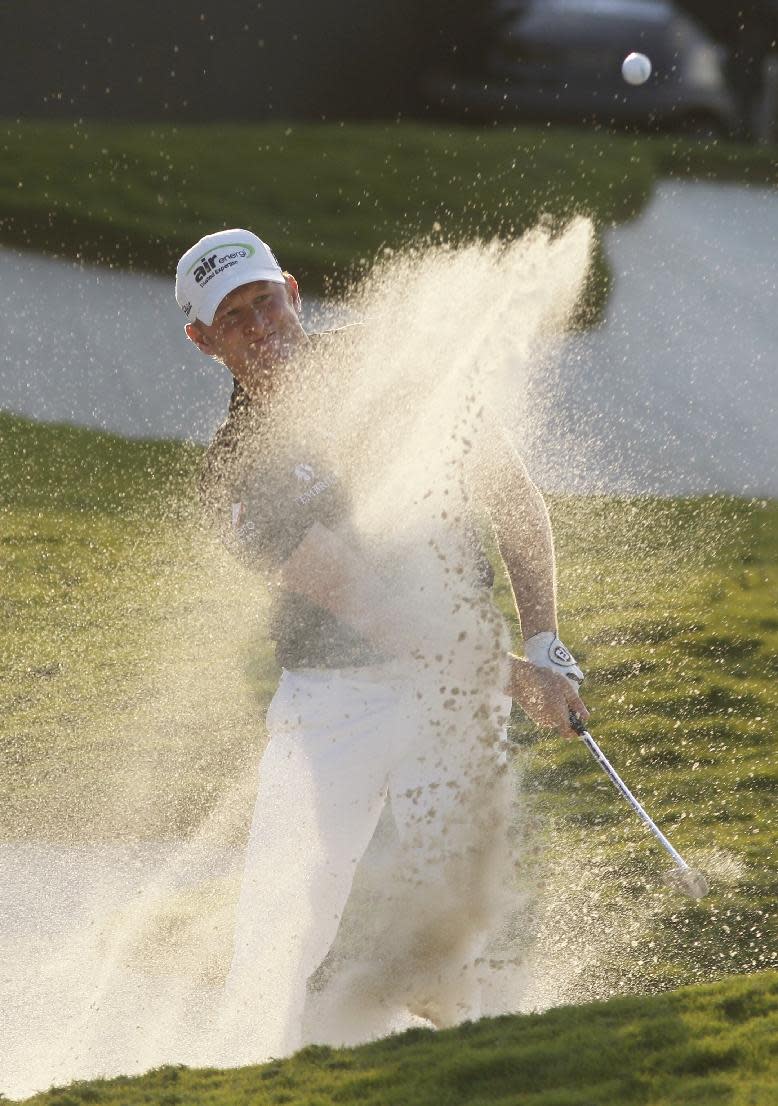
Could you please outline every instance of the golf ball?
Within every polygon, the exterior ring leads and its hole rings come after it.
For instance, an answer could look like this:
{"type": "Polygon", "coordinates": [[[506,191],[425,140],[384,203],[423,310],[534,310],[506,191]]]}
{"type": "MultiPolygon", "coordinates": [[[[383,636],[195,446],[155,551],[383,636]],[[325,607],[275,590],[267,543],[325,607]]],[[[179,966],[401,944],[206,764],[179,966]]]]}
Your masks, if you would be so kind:
{"type": "Polygon", "coordinates": [[[621,67],[624,80],[631,85],[640,85],[646,82],[650,76],[652,67],[650,59],[646,55],[636,52],[631,52],[624,60],[621,67]]]}

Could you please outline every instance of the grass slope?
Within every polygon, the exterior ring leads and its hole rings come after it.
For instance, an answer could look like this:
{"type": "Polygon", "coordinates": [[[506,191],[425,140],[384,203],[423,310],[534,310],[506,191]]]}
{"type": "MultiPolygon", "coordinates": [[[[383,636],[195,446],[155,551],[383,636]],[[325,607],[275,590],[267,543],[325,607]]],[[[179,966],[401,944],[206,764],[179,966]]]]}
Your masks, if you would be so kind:
{"type": "MultiPolygon", "coordinates": [[[[440,232],[453,241],[464,236],[514,233],[534,224],[542,214],[560,218],[582,211],[604,226],[632,217],[644,206],[657,175],[677,174],[776,183],[774,160],[770,151],[724,143],[702,144],[676,137],[650,139],[560,128],[477,128],[403,123],[182,126],[10,121],[0,124],[0,241],[48,253],[170,274],[180,253],[205,232],[224,226],[246,225],[259,228],[306,289],[321,292],[329,281],[341,282],[382,251],[440,232]]],[[[590,308],[600,305],[606,290],[605,271],[600,260],[590,292],[590,308]]]]}
{"type": "MultiPolygon", "coordinates": [[[[183,733],[197,734],[183,685],[179,702],[150,686],[168,648],[187,619],[188,579],[198,540],[191,510],[195,502],[192,481],[202,449],[179,442],[134,441],[86,430],[32,422],[0,413],[0,574],[2,578],[0,634],[0,839],[34,837],[68,841],[105,836],[159,836],[192,828],[194,795],[208,796],[208,781],[238,768],[241,754],[256,737],[255,716],[228,686],[245,679],[243,670],[225,672],[225,695],[211,694],[209,710],[196,720],[212,740],[201,742],[197,756],[182,756],[183,733]],[[167,755],[175,757],[179,772],[168,781],[168,803],[142,826],[132,795],[123,814],[114,800],[128,788],[127,760],[135,760],[137,794],[152,787],[167,755]]],[[[201,647],[219,613],[204,609],[190,641],[176,641],[175,677],[195,672],[201,684],[217,678],[218,668],[201,647]]],[[[265,698],[274,670],[260,647],[252,676],[259,698],[265,698]]]]}
{"type": "Polygon", "coordinates": [[[443,1032],[416,1030],[348,1051],[312,1046],[287,1060],[236,1070],[160,1068],[140,1077],[78,1083],[27,1099],[25,1106],[79,1106],[83,1103],[172,1106],[267,1106],[279,1103],[313,1106],[352,1102],[367,1106],[695,1106],[773,1106],[778,1094],[778,974],[770,972],[656,996],[619,998],[603,1003],[553,1009],[543,1014],[486,1019],[443,1032]]]}
{"type": "MultiPolygon", "coordinates": [[[[560,625],[587,672],[592,730],[616,767],[681,852],[710,873],[714,894],[700,904],[681,899],[667,904],[631,939],[637,971],[661,985],[703,980],[730,970],[754,970],[776,964],[778,957],[776,846],[776,789],[774,721],[777,715],[778,625],[774,603],[778,588],[778,503],[709,497],[696,500],[619,500],[599,497],[552,503],[560,573],[560,625]]],[[[540,810],[564,827],[564,838],[590,858],[594,839],[602,850],[601,880],[612,880],[634,909],[648,906],[652,886],[667,861],[593,762],[573,743],[546,742],[538,744],[526,784],[537,791],[540,810]]]]}

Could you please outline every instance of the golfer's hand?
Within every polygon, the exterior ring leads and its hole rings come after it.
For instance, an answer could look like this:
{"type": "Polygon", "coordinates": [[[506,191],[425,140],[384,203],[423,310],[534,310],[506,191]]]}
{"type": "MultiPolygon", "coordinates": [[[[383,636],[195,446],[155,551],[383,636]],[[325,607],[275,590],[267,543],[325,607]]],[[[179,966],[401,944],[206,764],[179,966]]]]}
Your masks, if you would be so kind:
{"type": "Polygon", "coordinates": [[[547,668],[543,668],[509,653],[510,670],[506,693],[516,700],[534,722],[540,726],[552,728],[569,740],[579,736],[570,725],[570,712],[574,712],[585,722],[589,716],[588,710],[569,679],[547,668]]]}

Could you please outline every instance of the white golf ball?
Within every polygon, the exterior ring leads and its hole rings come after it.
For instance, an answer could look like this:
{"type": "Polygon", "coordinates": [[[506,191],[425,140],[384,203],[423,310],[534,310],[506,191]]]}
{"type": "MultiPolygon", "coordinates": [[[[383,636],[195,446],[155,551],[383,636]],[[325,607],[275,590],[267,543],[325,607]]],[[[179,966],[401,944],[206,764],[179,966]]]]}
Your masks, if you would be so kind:
{"type": "Polygon", "coordinates": [[[648,79],[651,73],[652,68],[650,59],[646,55],[636,52],[632,52],[624,59],[621,69],[624,80],[628,83],[636,86],[645,83],[648,79]]]}

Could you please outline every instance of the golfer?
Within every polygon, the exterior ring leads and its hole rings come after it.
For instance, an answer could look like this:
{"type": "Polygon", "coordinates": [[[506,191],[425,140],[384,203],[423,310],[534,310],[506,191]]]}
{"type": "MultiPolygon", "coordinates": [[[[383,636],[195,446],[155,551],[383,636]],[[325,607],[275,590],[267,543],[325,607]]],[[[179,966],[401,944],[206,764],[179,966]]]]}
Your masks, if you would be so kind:
{"type": "MultiPolygon", "coordinates": [[[[504,756],[506,725],[512,697],[540,724],[571,738],[570,711],[589,717],[577,689],[584,676],[557,635],[553,541],[546,506],[517,455],[506,446],[500,459],[499,484],[478,504],[489,516],[514,593],[524,640],[525,658],[508,655],[486,691],[485,708],[468,715],[467,704],[452,700],[456,724],[443,724],[439,702],[396,661],[401,647],[390,608],[367,586],[368,568],[350,527],[348,496],[338,473],[295,441],[267,442],[266,426],[273,400],[316,344],[343,341],[341,333],[309,334],[303,329],[298,282],[281,268],[269,247],[248,229],[232,229],[205,236],[179,259],[175,298],[187,318],[186,333],[202,352],[225,366],[235,382],[227,416],[206,452],[200,481],[203,501],[229,548],[274,580],[271,631],[283,675],[267,713],[268,744],[263,756],[235,929],[234,956],[226,987],[233,1036],[231,1062],[252,1063],[299,1048],[307,981],[331,949],[356,871],[386,803],[390,803],[406,871],[417,886],[430,888],[442,947],[452,970],[437,973],[443,983],[429,989],[424,1014],[440,1026],[480,1015],[473,964],[483,950],[486,917],[510,789],[504,756]],[[261,479],[257,470],[250,442],[262,439],[261,479]]],[[[492,570],[472,527],[477,581],[485,618],[499,620],[491,601],[492,570]]]]}

